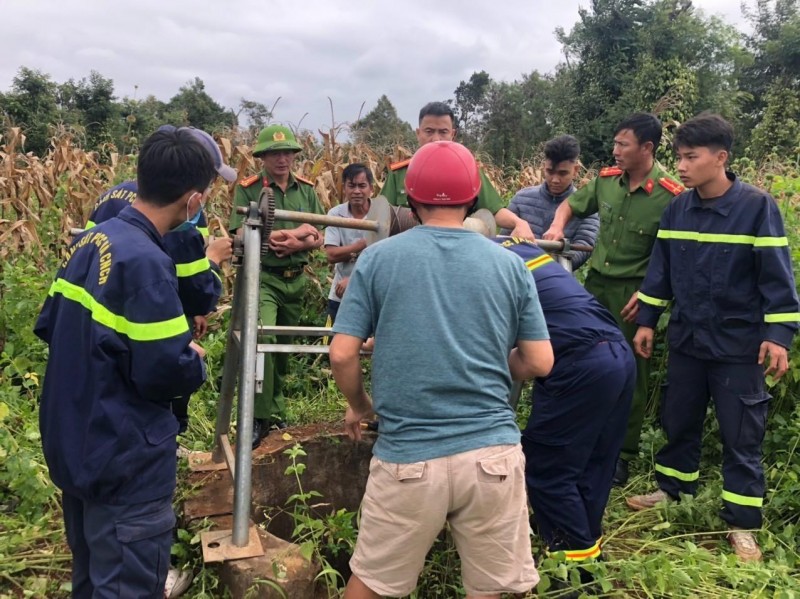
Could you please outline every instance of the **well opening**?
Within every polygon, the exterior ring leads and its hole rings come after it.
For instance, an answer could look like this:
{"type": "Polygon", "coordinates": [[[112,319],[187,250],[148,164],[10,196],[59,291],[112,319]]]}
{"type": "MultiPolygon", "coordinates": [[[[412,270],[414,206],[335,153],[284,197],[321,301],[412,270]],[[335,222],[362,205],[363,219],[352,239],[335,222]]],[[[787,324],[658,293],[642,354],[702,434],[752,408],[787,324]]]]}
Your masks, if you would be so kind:
{"type": "MultiPolygon", "coordinates": [[[[297,458],[297,462],[306,465],[299,479],[304,492],[315,491],[322,495],[308,499],[308,516],[321,520],[341,509],[357,513],[366,485],[375,434],[366,431],[361,442],[354,443],[343,433],[341,426],[314,424],[272,432],[253,453],[250,517],[261,529],[262,545],[276,548],[274,552],[260,558],[237,560],[223,564],[220,576],[235,597],[243,597],[250,585],[259,578],[273,579],[276,561],[297,550],[292,534],[295,526],[291,496],[300,492],[295,475],[285,473],[293,463],[286,451],[299,442],[306,454],[297,458]]],[[[232,511],[233,487],[230,475],[227,471],[194,475],[200,491],[184,502],[184,514],[187,520],[209,517],[228,526],[228,516],[232,511]]],[[[349,576],[349,553],[344,550],[333,556],[320,548],[325,558],[346,580],[349,576]]],[[[298,570],[294,584],[301,584],[300,577],[313,583],[314,573],[307,568],[298,570]]],[[[289,597],[308,592],[309,586],[304,586],[304,591],[292,591],[280,580],[289,597]]]]}
{"type": "Polygon", "coordinates": [[[296,459],[306,465],[300,479],[304,491],[316,491],[323,496],[310,499],[311,513],[320,517],[342,508],[352,512],[357,511],[365,490],[375,436],[370,434],[364,434],[364,441],[357,443],[351,442],[341,430],[317,425],[312,425],[270,434],[253,456],[252,487],[252,504],[251,513],[254,520],[275,536],[290,541],[294,525],[292,517],[293,506],[288,501],[291,496],[300,492],[294,475],[285,473],[292,464],[291,457],[283,452],[299,443],[307,455],[296,459]]]}

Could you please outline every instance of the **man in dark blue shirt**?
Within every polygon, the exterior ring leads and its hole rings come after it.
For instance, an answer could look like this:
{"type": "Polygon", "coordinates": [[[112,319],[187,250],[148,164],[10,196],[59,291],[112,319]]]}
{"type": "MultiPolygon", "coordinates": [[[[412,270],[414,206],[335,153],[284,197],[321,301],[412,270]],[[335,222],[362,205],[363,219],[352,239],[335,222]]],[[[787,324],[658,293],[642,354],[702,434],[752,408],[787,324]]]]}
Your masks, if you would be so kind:
{"type": "MultiPolygon", "coordinates": [[[[635,384],[635,364],[632,351],[611,314],[564,269],[534,243],[514,238],[498,237],[494,241],[523,258],[534,279],[555,355],[555,365],[547,377],[535,379],[532,411],[522,437],[522,443],[526,458],[526,478],[529,497],[539,531],[551,552],[563,552],[567,561],[580,564],[601,555],[602,519],[610,492],[615,465],[621,449],[635,384]]],[[[589,573],[582,569],[581,578],[590,579],[589,573]]]]}

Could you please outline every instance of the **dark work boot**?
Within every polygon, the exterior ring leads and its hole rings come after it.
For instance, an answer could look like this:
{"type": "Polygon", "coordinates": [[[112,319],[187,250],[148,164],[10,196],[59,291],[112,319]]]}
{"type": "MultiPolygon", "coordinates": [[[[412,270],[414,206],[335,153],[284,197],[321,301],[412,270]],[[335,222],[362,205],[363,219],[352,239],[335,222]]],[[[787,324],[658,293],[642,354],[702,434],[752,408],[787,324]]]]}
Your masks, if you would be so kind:
{"type": "Polygon", "coordinates": [[[621,457],[617,460],[615,472],[612,479],[612,484],[615,486],[624,486],[627,482],[629,478],[629,462],[621,457]]]}
{"type": "Polygon", "coordinates": [[[264,438],[269,434],[269,425],[268,420],[262,419],[253,419],[253,426],[252,449],[256,449],[264,438]]]}

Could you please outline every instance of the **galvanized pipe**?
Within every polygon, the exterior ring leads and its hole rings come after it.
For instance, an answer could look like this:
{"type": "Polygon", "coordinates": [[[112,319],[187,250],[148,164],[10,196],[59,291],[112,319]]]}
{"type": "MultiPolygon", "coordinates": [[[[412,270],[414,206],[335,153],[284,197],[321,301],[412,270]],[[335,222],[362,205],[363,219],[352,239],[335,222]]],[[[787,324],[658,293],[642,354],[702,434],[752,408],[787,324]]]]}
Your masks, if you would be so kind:
{"type": "MultiPolygon", "coordinates": [[[[551,240],[536,239],[534,243],[547,252],[560,252],[564,250],[565,244],[564,240],[555,241],[551,240]]],[[[594,248],[590,246],[582,245],[575,245],[569,244],[568,246],[569,250],[592,252],[594,248]]]]}
{"type": "MultiPolygon", "coordinates": [[[[240,363],[240,350],[236,332],[241,330],[242,310],[242,302],[233,301],[231,315],[227,336],[220,395],[217,407],[217,419],[215,427],[215,445],[212,455],[212,460],[216,463],[220,463],[225,460],[225,453],[222,446],[222,437],[229,434],[233,400],[235,391],[237,374],[240,363]]],[[[243,292],[245,278],[243,273],[236,277],[234,287],[234,297],[240,297],[243,292]]]]}
{"type": "MultiPolygon", "coordinates": [[[[332,226],[378,232],[379,228],[379,224],[371,220],[336,217],[313,213],[276,209],[274,212],[274,218],[279,221],[298,222],[317,225],[332,226]]],[[[247,207],[238,207],[236,211],[240,214],[247,214],[247,207]]]]}
{"type": "Polygon", "coordinates": [[[234,482],[234,505],[232,542],[235,546],[242,547],[248,545],[251,495],[253,419],[254,415],[255,375],[257,356],[257,338],[260,278],[261,223],[253,205],[250,216],[244,223],[244,261],[239,276],[244,275],[244,307],[241,334],[241,369],[239,379],[239,399],[237,423],[236,466],[236,476],[234,482]]]}
{"type": "Polygon", "coordinates": [[[337,217],[305,212],[299,212],[279,209],[275,209],[275,220],[281,221],[300,222],[317,225],[334,226],[375,232],[379,231],[379,224],[373,220],[337,217]]]}

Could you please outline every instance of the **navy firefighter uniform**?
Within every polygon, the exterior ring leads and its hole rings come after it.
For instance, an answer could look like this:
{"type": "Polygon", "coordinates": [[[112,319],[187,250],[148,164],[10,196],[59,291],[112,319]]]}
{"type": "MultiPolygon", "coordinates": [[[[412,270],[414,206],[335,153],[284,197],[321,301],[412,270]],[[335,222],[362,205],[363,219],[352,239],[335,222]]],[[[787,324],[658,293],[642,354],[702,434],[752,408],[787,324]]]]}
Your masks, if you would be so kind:
{"type": "Polygon", "coordinates": [[[40,423],[43,451],[53,482],[63,491],[63,511],[68,542],[73,555],[73,597],[161,597],[169,561],[174,515],[171,501],[176,483],[176,435],[179,427],[169,408],[172,398],[191,394],[206,379],[203,361],[190,345],[192,336],[178,296],[174,262],[167,254],[157,230],[145,216],[133,207],[127,207],[117,217],[82,234],[73,241],[56,275],[35,326],[35,334],[49,345],[49,356],[41,395],[40,423]]]}
{"type": "Polygon", "coordinates": [[[713,397],[723,446],[722,518],[731,525],[743,528],[760,528],[765,482],[760,458],[770,396],[765,388],[764,369],[757,362],[761,343],[768,340],[789,349],[800,320],[800,312],[787,239],[778,205],[766,192],[739,181],[731,172],[727,174],[733,185],[719,198],[702,201],[693,189],[676,196],[664,212],[647,273],[639,293],[638,325],[654,328],[662,311],[673,301],[668,328],[669,357],[662,420],[668,443],[656,455],[656,478],[660,488],[675,499],[680,493],[695,494],[698,482],[703,423],[709,398],[713,397]]]}
{"type": "MultiPolygon", "coordinates": [[[[190,320],[197,316],[204,316],[216,310],[218,300],[222,291],[222,282],[218,265],[206,257],[204,237],[209,233],[202,212],[197,226],[169,232],[163,236],[163,243],[168,255],[174,260],[178,282],[178,291],[185,316],[190,320]]],[[[138,188],[135,179],[122,183],[104,192],[97,201],[86,225],[87,229],[115,217],[135,200],[138,188]]],[[[173,403],[173,410],[183,432],[188,425],[188,408],[189,396],[176,399],[173,403]]]]}
{"type": "Polygon", "coordinates": [[[555,363],[549,377],[535,379],[532,412],[522,436],[522,444],[526,459],[526,480],[529,498],[540,533],[551,552],[563,551],[567,560],[577,562],[598,557],[601,553],[602,519],[611,489],[614,470],[622,445],[635,385],[636,369],[632,351],[611,314],[562,267],[534,243],[514,238],[498,237],[495,241],[524,259],[534,278],[553,347],[555,363]]]}
{"type": "MultiPolygon", "coordinates": [[[[170,232],[163,236],[164,247],[175,262],[179,285],[179,295],[187,317],[204,316],[214,311],[222,290],[222,283],[218,265],[206,258],[204,238],[209,233],[202,213],[197,227],[189,227],[183,230],[170,232]]],[[[103,193],[97,201],[86,225],[87,229],[116,216],[135,199],[137,191],[136,180],[124,182],[103,193]]]]}

